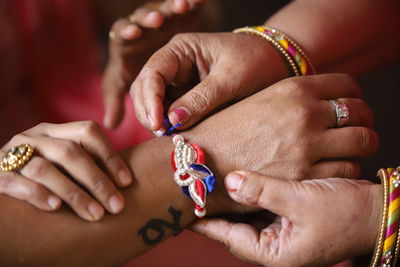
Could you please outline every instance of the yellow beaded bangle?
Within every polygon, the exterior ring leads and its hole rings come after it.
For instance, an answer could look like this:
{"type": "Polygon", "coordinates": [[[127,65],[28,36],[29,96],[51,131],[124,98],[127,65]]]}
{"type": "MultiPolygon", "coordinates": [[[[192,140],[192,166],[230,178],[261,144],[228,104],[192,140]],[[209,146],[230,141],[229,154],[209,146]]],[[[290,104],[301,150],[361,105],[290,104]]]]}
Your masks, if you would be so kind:
{"type": "Polygon", "coordinates": [[[386,231],[387,217],[388,207],[387,203],[389,192],[389,180],[388,175],[385,169],[380,169],[378,172],[378,177],[379,175],[383,188],[383,206],[381,218],[381,223],[378,236],[376,245],[372,259],[370,265],[370,267],[374,267],[378,266],[380,258],[381,258],[383,248],[385,229],[386,231]]]}
{"type": "Polygon", "coordinates": [[[262,31],[256,29],[252,27],[243,27],[245,28],[240,28],[233,31],[235,33],[247,33],[254,34],[268,41],[279,53],[284,59],[288,65],[290,69],[292,77],[293,76],[299,76],[301,75],[299,70],[296,64],[287,51],[274,39],[262,31]]]}
{"type": "Polygon", "coordinates": [[[316,71],[311,61],[302,48],[291,38],[287,35],[277,29],[266,26],[262,26],[268,33],[272,37],[277,41],[287,50],[298,66],[301,74],[302,75],[316,74],[316,71]]]}

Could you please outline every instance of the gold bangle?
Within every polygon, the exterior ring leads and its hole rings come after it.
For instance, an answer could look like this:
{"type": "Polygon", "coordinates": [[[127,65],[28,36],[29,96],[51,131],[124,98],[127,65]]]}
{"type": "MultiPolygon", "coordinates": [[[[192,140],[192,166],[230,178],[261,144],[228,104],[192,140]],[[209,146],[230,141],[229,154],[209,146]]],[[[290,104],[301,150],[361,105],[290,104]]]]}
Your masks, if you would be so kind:
{"type": "Polygon", "coordinates": [[[245,28],[240,28],[233,31],[235,33],[247,33],[254,34],[268,41],[279,53],[285,60],[290,69],[292,76],[301,76],[300,71],[297,66],[297,65],[285,49],[275,40],[271,37],[264,33],[252,28],[248,27],[243,27],[245,28]]]}
{"type": "Polygon", "coordinates": [[[386,231],[387,215],[388,208],[387,206],[387,202],[389,191],[389,183],[387,171],[384,169],[380,169],[377,174],[380,178],[383,188],[383,209],[381,217],[381,223],[378,236],[376,245],[372,259],[370,265],[370,267],[374,267],[378,266],[378,262],[381,256],[383,248],[384,237],[385,229],[386,231]]]}

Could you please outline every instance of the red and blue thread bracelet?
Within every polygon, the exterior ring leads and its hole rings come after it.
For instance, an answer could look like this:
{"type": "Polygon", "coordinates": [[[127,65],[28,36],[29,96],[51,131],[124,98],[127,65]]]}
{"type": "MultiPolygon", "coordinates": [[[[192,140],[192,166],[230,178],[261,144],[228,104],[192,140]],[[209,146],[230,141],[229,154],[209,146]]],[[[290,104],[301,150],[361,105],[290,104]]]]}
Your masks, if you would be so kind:
{"type": "Polygon", "coordinates": [[[213,191],[216,180],[214,175],[210,169],[205,164],[205,153],[198,145],[185,143],[184,138],[180,135],[174,135],[173,140],[175,147],[171,157],[171,164],[175,172],[174,177],[175,182],[182,188],[183,193],[193,200],[195,203],[195,207],[194,212],[199,219],[206,215],[206,211],[205,207],[206,203],[206,196],[213,191]]]}

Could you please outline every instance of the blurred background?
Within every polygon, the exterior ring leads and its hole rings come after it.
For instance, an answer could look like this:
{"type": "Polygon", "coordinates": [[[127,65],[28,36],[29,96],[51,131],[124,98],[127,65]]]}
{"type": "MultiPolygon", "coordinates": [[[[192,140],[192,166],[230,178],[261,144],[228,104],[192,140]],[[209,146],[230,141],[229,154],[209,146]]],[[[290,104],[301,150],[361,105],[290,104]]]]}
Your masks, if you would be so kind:
{"type": "MultiPolygon", "coordinates": [[[[41,122],[61,122],[90,119],[101,123],[103,112],[100,85],[102,71],[107,55],[107,39],[110,25],[119,17],[128,15],[137,6],[144,2],[136,0],[40,0],[0,0],[0,144],[7,142],[12,136],[41,122]]],[[[379,152],[370,158],[356,159],[363,164],[363,178],[374,179],[378,168],[399,165],[399,157],[396,152],[400,147],[398,135],[400,118],[397,103],[400,98],[400,65],[397,64],[359,78],[364,93],[364,97],[375,113],[375,128],[381,138],[381,146],[379,152]]],[[[224,266],[237,267],[254,266],[240,261],[230,254],[222,245],[185,230],[176,237],[171,238],[148,253],[123,266],[125,267],[172,266],[208,267],[224,266]]],[[[289,2],[280,0],[214,0],[218,3],[220,24],[216,30],[229,31],[241,26],[262,24],[269,16],[289,2]]],[[[120,149],[139,143],[151,137],[136,121],[129,100],[126,105],[128,115],[124,120],[122,126],[116,131],[106,131],[114,145],[120,149]]]]}

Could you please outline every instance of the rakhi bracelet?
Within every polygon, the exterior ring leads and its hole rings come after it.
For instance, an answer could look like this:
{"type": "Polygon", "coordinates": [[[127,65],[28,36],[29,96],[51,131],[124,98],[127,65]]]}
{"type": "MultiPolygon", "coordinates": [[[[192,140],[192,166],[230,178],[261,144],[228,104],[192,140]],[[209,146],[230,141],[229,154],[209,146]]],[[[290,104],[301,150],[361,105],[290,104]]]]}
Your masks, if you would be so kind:
{"type": "Polygon", "coordinates": [[[215,177],[211,170],[205,165],[205,153],[198,145],[185,143],[184,138],[180,135],[176,135],[173,138],[173,142],[175,147],[171,157],[171,164],[174,170],[174,180],[182,189],[183,193],[193,200],[195,203],[195,207],[194,212],[199,219],[206,215],[206,211],[205,207],[206,203],[206,196],[213,191],[215,184],[215,177]]]}
{"type": "Polygon", "coordinates": [[[387,202],[389,194],[389,180],[387,172],[385,169],[380,169],[378,173],[378,175],[380,178],[383,189],[383,206],[382,210],[381,221],[379,231],[375,248],[373,256],[371,260],[370,267],[374,267],[378,266],[379,261],[381,257],[383,248],[384,238],[386,228],[387,218],[387,209],[388,211],[387,202]]]}
{"type": "Polygon", "coordinates": [[[302,48],[291,38],[285,34],[281,32],[276,29],[266,26],[254,26],[250,27],[240,28],[233,31],[236,33],[243,32],[255,34],[263,38],[272,44],[277,50],[285,60],[290,69],[293,76],[307,75],[316,74],[316,71],[311,61],[302,48]]]}
{"type": "Polygon", "coordinates": [[[383,249],[380,261],[381,266],[389,267],[391,266],[395,266],[398,254],[399,247],[399,226],[400,204],[400,180],[399,173],[398,169],[389,168],[385,171],[388,173],[384,174],[389,176],[389,188],[387,218],[386,228],[384,241],[383,245],[383,249]]]}

